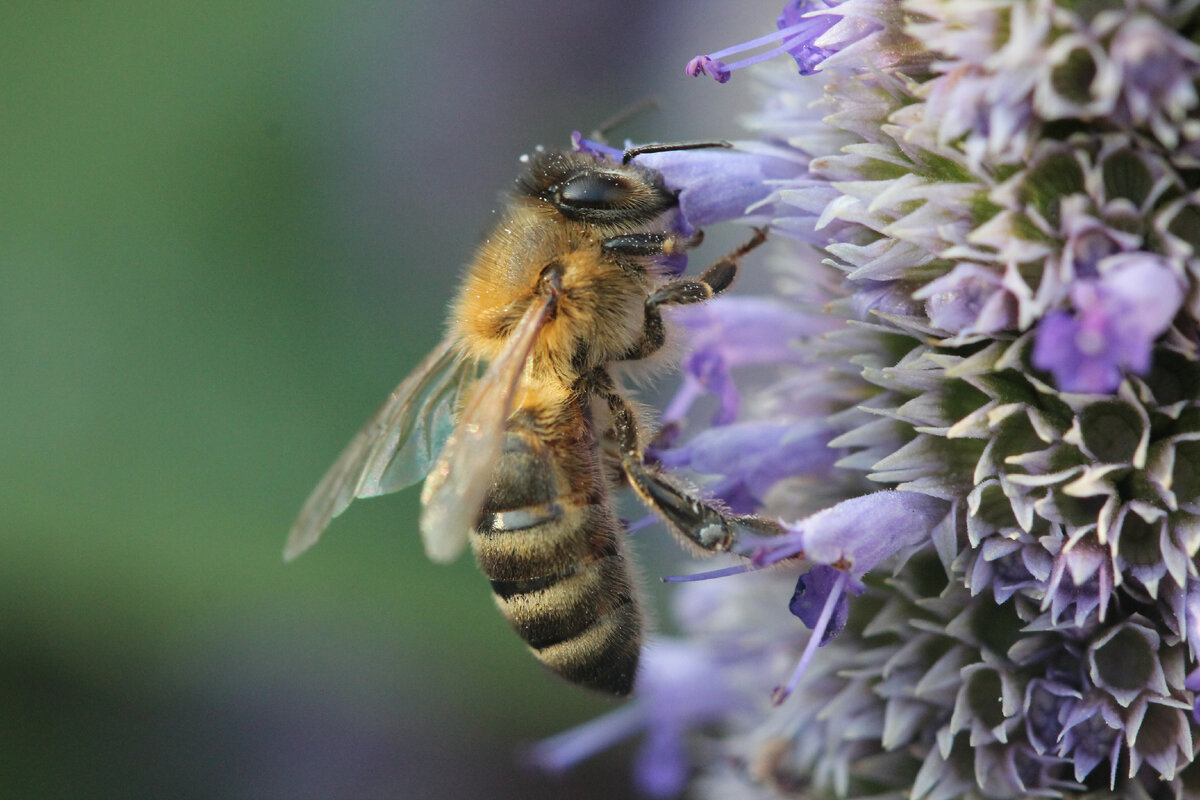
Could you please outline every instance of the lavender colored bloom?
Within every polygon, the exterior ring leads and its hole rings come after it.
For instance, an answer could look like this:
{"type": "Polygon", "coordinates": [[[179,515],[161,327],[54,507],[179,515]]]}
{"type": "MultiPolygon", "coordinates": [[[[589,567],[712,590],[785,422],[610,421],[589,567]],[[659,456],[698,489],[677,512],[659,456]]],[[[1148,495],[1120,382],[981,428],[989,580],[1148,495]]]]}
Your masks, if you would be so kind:
{"type": "MultiPolygon", "coordinates": [[[[717,566],[685,569],[671,582],[679,649],[729,701],[705,706],[689,694],[669,694],[637,725],[660,734],[642,755],[643,786],[679,787],[685,740],[700,748],[689,784],[697,797],[986,798],[1097,796],[1137,799],[1194,795],[1200,710],[1200,235],[1200,56],[1194,6],[1141,0],[1094,4],[1044,0],[844,0],[838,3],[787,3],[774,35],[694,60],[687,69],[726,81],[731,71],[788,52],[801,70],[758,66],[767,99],[746,125],[760,141],[739,143],[743,164],[721,150],[662,170],[692,190],[683,211],[691,225],[729,219],[770,226],[777,286],[768,299],[734,293],[673,315],[689,337],[681,387],[663,413],[664,431],[649,452],[671,471],[687,473],[733,511],[781,521],[777,536],[749,525],[717,566]],[[734,64],[721,59],[760,46],[776,48],[734,64]]],[[[649,709],[654,680],[634,709],[649,709]]]]}
{"type": "MultiPolygon", "coordinates": [[[[788,605],[789,610],[809,628],[814,630],[819,624],[822,613],[831,596],[835,597],[833,610],[830,618],[819,636],[820,645],[826,644],[834,638],[844,629],[849,611],[849,600],[843,592],[837,591],[841,573],[835,568],[825,565],[817,565],[799,578],[791,600],[788,605]]],[[[855,587],[858,593],[862,592],[862,587],[855,587]]]]}
{"type": "Polygon", "coordinates": [[[718,298],[709,303],[677,309],[673,316],[691,331],[690,351],[683,361],[684,383],[664,414],[664,424],[671,424],[681,420],[697,399],[706,394],[716,395],[720,403],[713,420],[713,425],[725,425],[736,418],[740,407],[740,396],[734,382],[733,371],[743,367],[758,365],[801,365],[805,357],[797,343],[804,337],[825,331],[830,327],[828,321],[815,316],[802,314],[794,307],[771,299],[727,296],[718,298]]]}
{"type": "MultiPolygon", "coordinates": [[[[679,193],[679,207],[666,226],[682,236],[690,236],[702,227],[723,221],[738,220],[753,224],[765,224],[771,217],[772,181],[794,171],[793,154],[770,148],[755,148],[754,153],[720,148],[675,150],[658,153],[647,153],[638,157],[638,163],[661,173],[668,187],[679,193]]],[[[584,137],[576,130],[571,136],[574,149],[609,161],[622,162],[624,155],[623,150],[584,137]]],[[[687,253],[663,256],[662,266],[668,273],[680,274],[687,268],[687,253]]]]}
{"type": "Polygon", "coordinates": [[[1171,323],[1183,300],[1183,294],[1178,278],[1160,257],[1138,254],[1122,254],[1104,260],[1112,266],[1097,280],[1080,280],[1072,287],[1071,297],[1076,313],[1058,311],[1049,313],[1040,324],[1033,356],[1034,366],[1053,373],[1057,383],[1064,391],[1088,393],[1110,393],[1120,384],[1123,370],[1144,374],[1149,369],[1152,344],[1171,323]]]}
{"type": "Polygon", "coordinates": [[[797,557],[818,565],[799,578],[789,609],[813,629],[813,634],[788,683],[773,692],[773,700],[777,705],[789,696],[803,677],[817,647],[825,643],[844,626],[848,608],[845,592],[861,593],[860,579],[882,561],[928,541],[948,509],[943,502],[923,495],[900,492],[879,492],[845,501],[788,527],[787,534],[759,540],[752,562],[763,567],[797,557]]]}
{"type": "Polygon", "coordinates": [[[835,51],[815,43],[840,19],[837,15],[829,13],[826,9],[835,7],[837,3],[820,0],[793,0],[786,4],[777,21],[777,29],[789,32],[782,46],[796,61],[800,75],[810,75],[816,72],[822,62],[835,51]]]}
{"type": "Polygon", "coordinates": [[[757,549],[753,556],[754,562],[766,565],[790,558],[801,557],[810,562],[838,567],[859,579],[881,562],[910,548],[930,541],[936,526],[946,514],[947,507],[944,502],[923,494],[893,491],[873,493],[849,499],[798,522],[786,526],[787,532],[780,536],[754,539],[757,549]]]}
{"type": "Polygon", "coordinates": [[[1149,14],[1140,14],[1125,22],[1114,34],[1109,54],[1115,69],[1120,73],[1120,88],[1123,108],[1119,111],[1132,122],[1147,126],[1165,147],[1172,148],[1180,144],[1179,123],[1192,115],[1200,101],[1194,84],[1200,75],[1200,45],[1149,14]]]}
{"type": "Polygon", "coordinates": [[[658,460],[666,467],[685,468],[702,475],[719,475],[722,481],[708,491],[724,500],[735,512],[751,513],[762,506],[771,488],[784,478],[805,474],[824,474],[832,464],[835,452],[828,447],[829,431],[810,422],[794,424],[759,422],[745,422],[719,426],[702,432],[678,447],[657,452],[658,460]]]}
{"type": "Polygon", "coordinates": [[[672,797],[682,790],[690,769],[685,740],[691,730],[745,707],[748,699],[740,690],[726,683],[713,654],[682,641],[659,639],[648,645],[642,659],[636,696],[633,703],[585,725],[535,744],[528,753],[530,763],[550,771],[563,771],[601,749],[641,732],[645,738],[635,768],[635,782],[642,791],[651,797],[672,797]]]}
{"type": "Polygon", "coordinates": [[[802,76],[815,73],[822,62],[835,51],[817,44],[818,40],[836,24],[840,17],[828,10],[837,6],[837,0],[789,0],[777,21],[778,31],[707,55],[696,56],[688,64],[684,72],[693,77],[705,74],[721,83],[727,82],[732,72],[770,59],[785,53],[794,58],[802,76]],[[776,42],[780,44],[758,54],[730,64],[720,61],[725,57],[755,49],[776,42]]]}
{"type": "Polygon", "coordinates": [[[711,150],[702,149],[648,153],[638,158],[638,163],[661,172],[668,186],[680,189],[679,199],[681,211],[686,222],[684,234],[718,222],[735,219],[751,222],[769,220],[773,210],[766,202],[772,192],[770,182],[793,172],[795,167],[792,161],[763,152],[750,152],[711,150]]]}
{"type": "Polygon", "coordinates": [[[930,283],[912,294],[913,299],[926,300],[926,312],[932,324],[953,334],[993,333],[1014,327],[1016,322],[1016,299],[1004,288],[1002,275],[977,264],[961,263],[946,275],[930,283]]]}

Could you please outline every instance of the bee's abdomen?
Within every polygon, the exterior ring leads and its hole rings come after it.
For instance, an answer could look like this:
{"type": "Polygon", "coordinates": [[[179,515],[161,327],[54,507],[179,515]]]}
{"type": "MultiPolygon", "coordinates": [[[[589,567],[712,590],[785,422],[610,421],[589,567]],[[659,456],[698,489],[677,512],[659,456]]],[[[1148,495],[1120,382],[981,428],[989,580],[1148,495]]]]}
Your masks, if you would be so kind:
{"type": "Polygon", "coordinates": [[[570,681],[612,694],[625,695],[631,691],[636,673],[642,633],[641,617],[627,562],[620,546],[622,530],[600,490],[582,503],[558,496],[553,466],[544,448],[534,446],[521,434],[509,432],[472,542],[480,565],[491,581],[498,607],[542,662],[570,681]]]}

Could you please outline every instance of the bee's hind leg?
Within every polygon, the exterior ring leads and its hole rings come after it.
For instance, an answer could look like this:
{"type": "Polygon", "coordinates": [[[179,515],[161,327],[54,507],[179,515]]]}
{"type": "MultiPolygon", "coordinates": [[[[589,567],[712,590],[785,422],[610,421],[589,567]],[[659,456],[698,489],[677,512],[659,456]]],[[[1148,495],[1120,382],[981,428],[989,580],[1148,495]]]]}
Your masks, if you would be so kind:
{"type": "MultiPolygon", "coordinates": [[[[696,278],[680,277],[663,284],[646,298],[643,337],[620,360],[636,360],[645,358],[658,351],[665,343],[665,331],[660,308],[665,305],[684,305],[703,302],[727,289],[735,279],[740,258],[766,241],[766,229],[757,228],[751,239],[707,268],[696,278]]],[[[609,238],[601,246],[609,252],[643,256],[684,251],[699,243],[700,232],[686,241],[668,234],[633,234],[609,238]]]]}
{"type": "Polygon", "coordinates": [[[625,399],[613,390],[605,374],[604,387],[597,387],[597,392],[606,398],[612,419],[612,431],[620,452],[620,463],[630,485],[643,502],[662,516],[674,532],[706,551],[723,552],[731,550],[736,542],[738,526],[742,526],[764,535],[773,535],[783,531],[777,523],[756,516],[731,514],[714,503],[695,496],[645,461],[635,414],[625,399]]]}

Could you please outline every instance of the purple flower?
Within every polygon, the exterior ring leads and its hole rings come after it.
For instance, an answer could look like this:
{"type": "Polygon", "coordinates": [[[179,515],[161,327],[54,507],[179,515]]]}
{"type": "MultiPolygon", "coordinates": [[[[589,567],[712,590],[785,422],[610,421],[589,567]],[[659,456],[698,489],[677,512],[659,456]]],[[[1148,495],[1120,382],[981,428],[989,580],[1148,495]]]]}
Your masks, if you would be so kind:
{"type": "Polygon", "coordinates": [[[928,543],[934,529],[947,513],[946,502],[923,494],[899,491],[881,491],[846,500],[800,521],[786,525],[787,533],[777,537],[753,539],[755,563],[766,566],[789,558],[802,557],[809,562],[831,565],[859,579],[882,561],[908,548],[928,543]]]}
{"type": "Polygon", "coordinates": [[[696,400],[705,394],[715,394],[721,402],[712,424],[723,425],[736,419],[740,406],[739,394],[732,378],[732,370],[742,367],[764,364],[802,364],[805,357],[797,342],[802,338],[822,333],[830,328],[829,320],[813,315],[802,314],[797,308],[781,302],[764,298],[725,296],[708,303],[674,309],[673,318],[682,322],[690,332],[690,352],[683,362],[684,383],[663,415],[664,424],[673,424],[682,419],[696,400]]]}
{"type": "Polygon", "coordinates": [[[715,655],[700,647],[681,640],[662,639],[649,643],[643,653],[634,703],[590,722],[537,743],[528,753],[531,763],[547,771],[561,772],[597,752],[641,731],[646,735],[634,768],[636,785],[652,797],[671,797],[683,790],[689,771],[685,737],[693,729],[720,718],[746,705],[749,698],[727,683],[715,655]]]}
{"type": "Polygon", "coordinates": [[[771,193],[771,182],[794,174],[797,169],[795,161],[775,154],[768,150],[754,152],[720,149],[695,149],[643,154],[637,158],[637,163],[660,172],[668,186],[679,191],[679,201],[685,224],[683,233],[689,234],[695,230],[715,223],[735,219],[751,223],[769,220],[772,216],[772,206],[766,203],[771,193]]]}
{"type": "MultiPolygon", "coordinates": [[[[844,629],[849,610],[849,604],[844,592],[838,591],[838,583],[844,573],[831,566],[819,564],[799,578],[788,609],[808,627],[813,630],[821,645],[827,644],[844,629]],[[830,617],[820,633],[817,632],[821,617],[832,596],[834,605],[830,617]]],[[[856,594],[862,593],[864,587],[857,583],[849,589],[856,594]]]]}
{"type": "Polygon", "coordinates": [[[1148,125],[1157,138],[1170,149],[1178,146],[1180,138],[1173,122],[1193,114],[1200,102],[1195,86],[1200,74],[1200,45],[1149,15],[1139,15],[1121,25],[1114,35],[1111,47],[1112,62],[1120,72],[1124,112],[1135,122],[1148,125]]]}
{"type": "Polygon", "coordinates": [[[1170,325],[1183,300],[1183,292],[1176,274],[1162,257],[1145,253],[1122,253],[1102,260],[1099,280],[1077,280],[1070,291],[1075,312],[1055,311],[1047,315],[1038,326],[1033,356],[1033,366],[1052,373],[1058,386],[1064,391],[1080,393],[1111,393],[1120,383],[1123,369],[1140,374],[1149,370],[1153,343],[1170,325]]]}
{"type": "MultiPolygon", "coordinates": [[[[1095,8],[1055,0],[1042,3],[896,0],[788,2],[772,35],[692,60],[687,71],[726,82],[734,70],[787,52],[810,79],[763,71],[767,102],[747,123],[762,141],[741,144],[747,164],[692,161],[654,163],[679,190],[687,225],[740,217],[770,227],[779,279],[771,300],[728,299],[671,312],[693,335],[681,389],[664,413],[665,430],[650,451],[666,470],[692,470],[734,513],[802,519],[770,537],[745,522],[732,552],[704,572],[675,577],[677,623],[711,668],[759,702],[713,719],[695,787],[699,796],[818,796],[1023,797],[1110,793],[1187,794],[1200,715],[1200,469],[1200,324],[1198,317],[1200,52],[1192,16],[1167,4],[1134,1],[1095,8]],[[778,683],[773,699],[787,706],[768,712],[763,687],[778,683]],[[694,409],[717,409],[708,430],[694,409]]],[[[661,722],[656,746],[666,787],[680,774],[677,726],[661,722]]]]}
{"type": "Polygon", "coordinates": [[[751,559],[756,565],[765,566],[798,556],[818,565],[799,579],[789,609],[813,629],[813,633],[789,681],[773,691],[773,701],[778,705],[791,694],[802,678],[818,646],[826,642],[830,624],[838,631],[844,626],[848,607],[844,592],[861,593],[859,579],[884,559],[930,542],[933,531],[946,515],[947,507],[944,502],[923,494],[889,491],[852,498],[786,527],[788,532],[778,537],[756,539],[758,546],[751,559]]]}
{"type": "Polygon", "coordinates": [[[814,74],[824,60],[835,51],[817,44],[817,40],[837,23],[840,17],[827,11],[837,5],[838,0],[789,0],[777,21],[778,31],[707,55],[697,56],[688,62],[684,72],[691,76],[708,75],[720,83],[727,82],[732,71],[753,65],[786,53],[795,59],[801,75],[814,74]],[[777,46],[731,64],[724,63],[721,59],[734,54],[741,53],[779,41],[777,46]]]}
{"type": "Polygon", "coordinates": [[[658,459],[665,467],[686,468],[701,474],[721,476],[722,480],[709,488],[710,493],[721,498],[736,513],[752,513],[761,508],[769,490],[782,479],[803,474],[822,475],[832,466],[836,452],[828,447],[830,432],[826,427],[815,422],[790,424],[769,422],[748,422],[720,426],[703,431],[681,446],[657,452],[658,459]]]}
{"type": "Polygon", "coordinates": [[[914,294],[913,298],[926,300],[927,315],[934,325],[953,334],[991,333],[1013,327],[1016,322],[1016,300],[1003,286],[1003,277],[992,270],[977,264],[961,263],[945,276],[933,281],[914,294]]]}
{"type": "Polygon", "coordinates": [[[862,585],[850,578],[846,573],[825,565],[818,565],[799,579],[789,609],[811,628],[812,632],[802,654],[787,683],[776,687],[772,693],[772,702],[778,706],[791,695],[803,677],[818,647],[827,643],[844,627],[848,614],[848,602],[845,596],[847,590],[859,594],[863,589],[862,585]]]}

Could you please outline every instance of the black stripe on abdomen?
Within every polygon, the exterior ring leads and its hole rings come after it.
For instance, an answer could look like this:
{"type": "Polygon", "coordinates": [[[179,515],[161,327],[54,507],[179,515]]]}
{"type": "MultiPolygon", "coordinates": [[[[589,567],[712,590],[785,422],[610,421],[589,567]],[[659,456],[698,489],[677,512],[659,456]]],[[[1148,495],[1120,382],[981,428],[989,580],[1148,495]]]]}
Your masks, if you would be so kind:
{"type": "MultiPolygon", "coordinates": [[[[642,639],[642,619],[620,542],[623,530],[597,488],[579,506],[557,495],[553,465],[538,441],[510,430],[493,476],[493,482],[471,540],[480,567],[490,580],[500,611],[543,663],[573,682],[615,695],[626,695],[632,690],[642,639]]],[[[572,486],[578,499],[580,486],[572,486]]]]}

